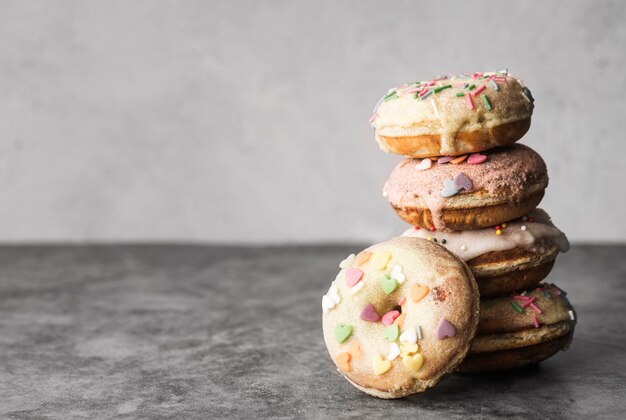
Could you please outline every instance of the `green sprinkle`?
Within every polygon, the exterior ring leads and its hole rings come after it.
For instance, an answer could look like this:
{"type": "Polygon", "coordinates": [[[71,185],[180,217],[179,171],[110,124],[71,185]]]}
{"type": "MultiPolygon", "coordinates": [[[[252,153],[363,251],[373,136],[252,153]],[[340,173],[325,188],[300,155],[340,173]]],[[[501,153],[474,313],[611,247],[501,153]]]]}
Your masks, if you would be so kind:
{"type": "Polygon", "coordinates": [[[385,102],[398,97],[396,91],[393,91],[384,97],[384,100],[385,102]]]}
{"type": "Polygon", "coordinates": [[[516,302],[515,301],[511,301],[511,304],[516,311],[520,313],[523,313],[524,311],[522,307],[516,302]]]}
{"type": "Polygon", "coordinates": [[[413,97],[413,99],[418,99],[419,97],[418,93],[416,92],[412,95],[413,97]]]}
{"type": "Polygon", "coordinates": [[[531,92],[530,91],[527,87],[524,87],[523,90],[527,96],[530,100],[532,102],[534,102],[534,97],[533,97],[531,92]]]}
{"type": "Polygon", "coordinates": [[[442,244],[446,244],[447,242],[447,240],[446,239],[442,239],[441,242],[442,244]]]}
{"type": "Polygon", "coordinates": [[[489,101],[486,95],[484,94],[482,94],[482,99],[485,105],[488,110],[492,110],[492,106],[489,101]]]}
{"type": "Polygon", "coordinates": [[[449,84],[447,85],[435,88],[434,91],[434,93],[437,93],[444,90],[448,88],[449,88],[453,87],[449,84]]]}
{"type": "Polygon", "coordinates": [[[458,97],[463,97],[466,95],[462,92],[457,92],[456,95],[458,97]]]}
{"type": "Polygon", "coordinates": [[[435,238],[433,238],[433,242],[436,243],[437,243],[437,239],[435,238]]]}
{"type": "Polygon", "coordinates": [[[472,84],[466,87],[467,90],[471,90],[475,88],[476,87],[475,84],[472,84]]]}

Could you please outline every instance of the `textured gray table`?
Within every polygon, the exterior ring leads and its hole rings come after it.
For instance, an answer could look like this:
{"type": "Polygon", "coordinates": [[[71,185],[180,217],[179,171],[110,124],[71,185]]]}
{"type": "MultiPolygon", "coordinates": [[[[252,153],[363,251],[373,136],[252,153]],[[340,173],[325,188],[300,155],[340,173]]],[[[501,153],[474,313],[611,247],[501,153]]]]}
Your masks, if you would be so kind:
{"type": "Polygon", "coordinates": [[[566,290],[580,317],[572,347],[539,366],[513,372],[476,376],[452,375],[431,391],[402,400],[386,401],[368,397],[351,387],[333,368],[321,337],[321,299],[342,258],[359,247],[300,247],[260,249],[176,246],[143,247],[0,247],[0,416],[4,418],[98,418],[173,417],[182,418],[333,417],[340,416],[414,418],[520,417],[545,418],[624,418],[626,410],[626,247],[576,247],[560,257],[550,279],[566,290]]]}

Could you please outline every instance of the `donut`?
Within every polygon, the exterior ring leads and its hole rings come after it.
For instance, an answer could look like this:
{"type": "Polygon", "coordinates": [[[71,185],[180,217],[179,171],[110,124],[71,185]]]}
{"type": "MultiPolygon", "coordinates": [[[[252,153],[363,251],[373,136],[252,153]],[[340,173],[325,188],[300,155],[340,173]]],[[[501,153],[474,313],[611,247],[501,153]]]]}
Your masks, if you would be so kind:
{"type": "Polygon", "coordinates": [[[543,284],[538,288],[516,295],[492,299],[483,299],[480,306],[481,310],[478,331],[468,355],[459,368],[460,372],[482,372],[515,368],[547,359],[559,351],[567,348],[572,339],[577,317],[564,292],[552,284],[543,284]]]}
{"type": "Polygon", "coordinates": [[[398,398],[424,391],[437,384],[443,376],[453,371],[466,355],[474,336],[478,320],[479,298],[477,286],[467,265],[447,250],[431,242],[416,238],[398,237],[385,242],[374,245],[355,255],[351,255],[340,264],[341,269],[322,300],[324,337],[330,356],[341,374],[354,386],[367,394],[386,399],[398,398]]]}
{"type": "Polygon", "coordinates": [[[451,232],[434,231],[418,228],[410,228],[401,235],[426,239],[445,247],[467,263],[477,282],[481,297],[507,294],[514,291],[527,289],[535,286],[549,274],[559,253],[568,251],[569,243],[564,233],[554,226],[549,216],[544,210],[536,209],[522,218],[493,227],[472,230],[451,232]]]}
{"type": "Polygon", "coordinates": [[[441,158],[436,162],[411,158],[406,158],[394,168],[383,189],[383,194],[403,220],[415,226],[440,230],[461,230],[476,229],[496,225],[522,216],[537,207],[543,197],[548,181],[546,165],[540,156],[527,146],[516,144],[508,147],[495,149],[483,154],[475,154],[453,161],[441,158]]]}
{"type": "Polygon", "coordinates": [[[495,147],[513,144],[529,130],[534,99],[530,91],[521,80],[504,71],[479,73],[471,75],[445,76],[431,80],[405,84],[391,89],[379,101],[370,120],[375,132],[375,139],[383,151],[414,157],[453,156],[484,151],[495,147]]]}

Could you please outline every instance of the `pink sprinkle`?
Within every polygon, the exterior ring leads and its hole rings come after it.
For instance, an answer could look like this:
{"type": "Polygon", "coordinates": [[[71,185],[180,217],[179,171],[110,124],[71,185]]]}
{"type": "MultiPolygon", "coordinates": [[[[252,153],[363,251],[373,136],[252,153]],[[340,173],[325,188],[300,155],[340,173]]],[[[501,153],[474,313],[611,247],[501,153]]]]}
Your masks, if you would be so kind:
{"type": "Polygon", "coordinates": [[[533,304],[533,303],[536,299],[536,297],[533,297],[529,299],[528,300],[520,306],[525,307],[530,305],[533,304]]]}
{"type": "Polygon", "coordinates": [[[422,97],[425,95],[429,92],[431,91],[427,89],[419,93],[419,96],[422,97]]]}
{"type": "Polygon", "coordinates": [[[533,316],[533,321],[535,328],[539,328],[539,321],[537,317],[535,316],[533,316]]]}
{"type": "Polygon", "coordinates": [[[480,93],[486,88],[484,84],[483,86],[482,86],[475,91],[473,92],[473,96],[476,96],[480,93]]]}
{"type": "Polygon", "coordinates": [[[435,84],[435,82],[434,81],[431,81],[427,82],[423,85],[428,86],[434,86],[435,84]]]}
{"type": "Polygon", "coordinates": [[[465,83],[454,83],[450,85],[454,88],[461,88],[465,87],[465,83]]]}
{"type": "Polygon", "coordinates": [[[497,76],[499,77],[493,77],[494,80],[500,82],[507,82],[507,77],[497,76]]]}
{"type": "Polygon", "coordinates": [[[406,302],[406,297],[403,297],[399,300],[398,305],[401,306],[406,302]]]}
{"type": "Polygon", "coordinates": [[[530,307],[538,314],[541,314],[542,313],[541,309],[538,308],[534,303],[530,303],[530,307]]]}
{"type": "Polygon", "coordinates": [[[417,92],[422,89],[418,87],[414,87],[416,88],[409,89],[404,92],[407,94],[409,94],[417,92]]]}
{"type": "Polygon", "coordinates": [[[561,296],[562,292],[559,288],[555,287],[555,293],[557,296],[561,296]]]}
{"type": "Polygon", "coordinates": [[[468,108],[472,110],[474,109],[474,105],[470,95],[468,91],[465,96],[466,96],[466,101],[468,108]]]}
{"type": "Polygon", "coordinates": [[[392,310],[384,314],[381,318],[381,322],[385,325],[392,325],[396,318],[400,315],[399,311],[392,310]]]}
{"type": "Polygon", "coordinates": [[[476,79],[480,77],[482,77],[483,73],[477,73],[479,72],[473,74],[473,78],[476,79]]]}
{"type": "Polygon", "coordinates": [[[374,113],[369,120],[370,124],[374,122],[377,118],[378,117],[378,113],[374,113]]]}
{"type": "Polygon", "coordinates": [[[514,299],[522,300],[526,301],[530,300],[530,298],[526,296],[521,295],[517,295],[513,297],[515,298],[514,299]]]}

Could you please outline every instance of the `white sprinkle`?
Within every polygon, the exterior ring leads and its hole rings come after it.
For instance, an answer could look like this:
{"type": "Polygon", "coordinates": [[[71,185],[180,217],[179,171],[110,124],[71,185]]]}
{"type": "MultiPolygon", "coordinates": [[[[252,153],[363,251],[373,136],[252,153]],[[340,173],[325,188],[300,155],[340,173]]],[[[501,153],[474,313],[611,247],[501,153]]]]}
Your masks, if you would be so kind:
{"type": "Polygon", "coordinates": [[[462,250],[460,251],[465,251],[467,249],[465,245],[462,245],[460,249],[462,250]]]}
{"type": "Polygon", "coordinates": [[[417,337],[416,332],[414,328],[410,327],[403,332],[402,333],[399,338],[400,342],[403,343],[407,343],[411,344],[416,343],[417,339],[417,337]]]}
{"type": "Polygon", "coordinates": [[[440,116],[439,111],[437,106],[434,100],[435,99],[431,99],[431,104],[434,110],[436,116],[439,120],[440,116]]]}
{"type": "Polygon", "coordinates": [[[528,102],[532,102],[528,96],[527,96],[525,92],[522,91],[521,93],[528,102]]]}
{"type": "Polygon", "coordinates": [[[419,340],[422,340],[423,339],[423,335],[421,326],[418,326],[417,329],[417,335],[419,340]]]}
{"type": "Polygon", "coordinates": [[[521,228],[522,231],[526,231],[527,229],[526,225],[522,225],[521,228]]]}
{"type": "Polygon", "coordinates": [[[573,311],[571,309],[569,312],[570,319],[573,321],[575,320],[575,316],[573,311]]]}
{"type": "Polygon", "coordinates": [[[521,294],[521,296],[527,296],[527,291],[523,291],[521,294]]]}
{"type": "Polygon", "coordinates": [[[350,255],[340,262],[339,267],[343,269],[346,268],[351,267],[355,258],[355,254],[350,254],[350,255]]]}
{"type": "Polygon", "coordinates": [[[494,80],[490,80],[490,83],[494,90],[497,91],[499,90],[499,88],[497,84],[494,80]]]}
{"type": "Polygon", "coordinates": [[[401,284],[405,281],[406,277],[405,276],[402,272],[402,267],[399,265],[397,265],[392,269],[390,277],[394,279],[400,284],[401,284]]]}
{"type": "Polygon", "coordinates": [[[387,198],[388,196],[388,192],[385,190],[383,190],[383,194],[382,192],[383,197],[387,198]]]}
{"type": "Polygon", "coordinates": [[[363,281],[359,281],[358,283],[349,289],[349,293],[352,295],[354,295],[360,291],[364,286],[364,282],[363,281]]]}
{"type": "Polygon", "coordinates": [[[400,355],[401,352],[399,347],[397,343],[391,343],[389,352],[386,356],[387,360],[391,361],[395,359],[396,357],[400,355]]]}

